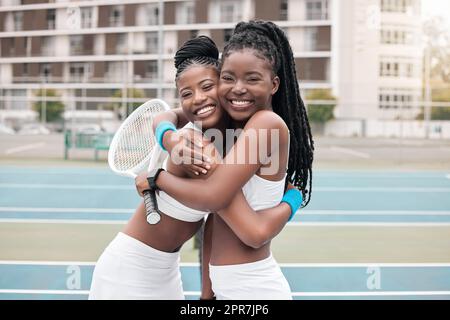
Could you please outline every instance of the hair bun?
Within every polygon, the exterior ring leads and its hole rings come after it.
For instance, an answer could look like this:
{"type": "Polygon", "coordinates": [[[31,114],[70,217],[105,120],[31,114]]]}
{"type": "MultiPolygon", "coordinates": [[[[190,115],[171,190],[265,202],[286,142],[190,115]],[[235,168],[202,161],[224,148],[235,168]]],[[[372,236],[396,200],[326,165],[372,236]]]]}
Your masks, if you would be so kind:
{"type": "Polygon", "coordinates": [[[204,36],[201,36],[194,38],[187,41],[182,45],[176,53],[174,59],[174,64],[177,69],[185,61],[197,57],[206,57],[211,58],[217,60],[219,56],[219,52],[216,45],[210,37],[204,36]]]}

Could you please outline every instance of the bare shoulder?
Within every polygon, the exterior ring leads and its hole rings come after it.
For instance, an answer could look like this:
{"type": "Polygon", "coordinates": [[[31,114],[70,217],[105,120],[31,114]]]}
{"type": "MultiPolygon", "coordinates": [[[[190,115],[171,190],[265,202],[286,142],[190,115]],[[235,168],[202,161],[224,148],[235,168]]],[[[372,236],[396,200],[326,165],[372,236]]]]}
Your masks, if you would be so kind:
{"type": "Polygon", "coordinates": [[[287,126],[283,119],[279,115],[272,111],[266,110],[262,110],[257,112],[250,118],[245,127],[246,128],[269,129],[278,129],[282,132],[288,133],[289,131],[287,126]]]}

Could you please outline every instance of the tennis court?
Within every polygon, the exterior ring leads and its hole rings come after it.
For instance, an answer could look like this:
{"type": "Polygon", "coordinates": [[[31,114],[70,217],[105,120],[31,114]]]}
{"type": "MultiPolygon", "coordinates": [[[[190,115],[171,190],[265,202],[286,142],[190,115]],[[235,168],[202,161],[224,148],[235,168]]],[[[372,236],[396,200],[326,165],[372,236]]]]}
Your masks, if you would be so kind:
{"type": "MultiPolygon", "coordinates": [[[[313,198],[308,208],[300,212],[273,242],[273,252],[287,278],[296,299],[450,299],[450,172],[438,171],[395,171],[315,170],[313,198]]],[[[131,215],[140,200],[135,190],[133,180],[114,175],[106,166],[88,167],[66,167],[1,165],[0,171],[0,299],[86,299],[95,262],[103,250],[131,215]]],[[[200,286],[197,252],[190,241],[182,249],[182,271],[184,290],[188,299],[198,298],[200,286]]]]}

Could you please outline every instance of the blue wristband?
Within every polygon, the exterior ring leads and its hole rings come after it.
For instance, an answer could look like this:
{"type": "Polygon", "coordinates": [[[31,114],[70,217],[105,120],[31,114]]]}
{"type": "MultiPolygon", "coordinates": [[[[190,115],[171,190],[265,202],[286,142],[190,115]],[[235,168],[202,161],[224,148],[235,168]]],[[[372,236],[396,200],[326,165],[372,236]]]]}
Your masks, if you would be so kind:
{"type": "Polygon", "coordinates": [[[159,123],[155,131],[155,134],[156,140],[161,147],[164,151],[168,151],[164,148],[162,141],[163,143],[163,137],[166,131],[171,130],[176,132],[177,131],[175,125],[172,123],[168,121],[163,121],[159,123]]]}
{"type": "Polygon", "coordinates": [[[283,197],[281,201],[286,203],[290,206],[291,210],[291,214],[288,221],[291,221],[297,211],[300,207],[302,203],[303,199],[302,194],[299,190],[295,188],[296,189],[291,189],[286,192],[283,197]]]}

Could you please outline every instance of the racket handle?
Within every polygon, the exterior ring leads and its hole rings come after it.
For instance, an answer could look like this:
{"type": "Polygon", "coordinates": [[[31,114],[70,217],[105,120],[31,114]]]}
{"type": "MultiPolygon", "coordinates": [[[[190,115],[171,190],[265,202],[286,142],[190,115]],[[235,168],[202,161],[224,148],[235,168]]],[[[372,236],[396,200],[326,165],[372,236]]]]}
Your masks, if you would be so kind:
{"type": "Polygon", "coordinates": [[[149,224],[156,224],[160,221],[161,217],[158,211],[157,210],[157,203],[155,193],[155,191],[149,190],[143,192],[144,198],[144,202],[146,210],[146,219],[149,224]]]}

